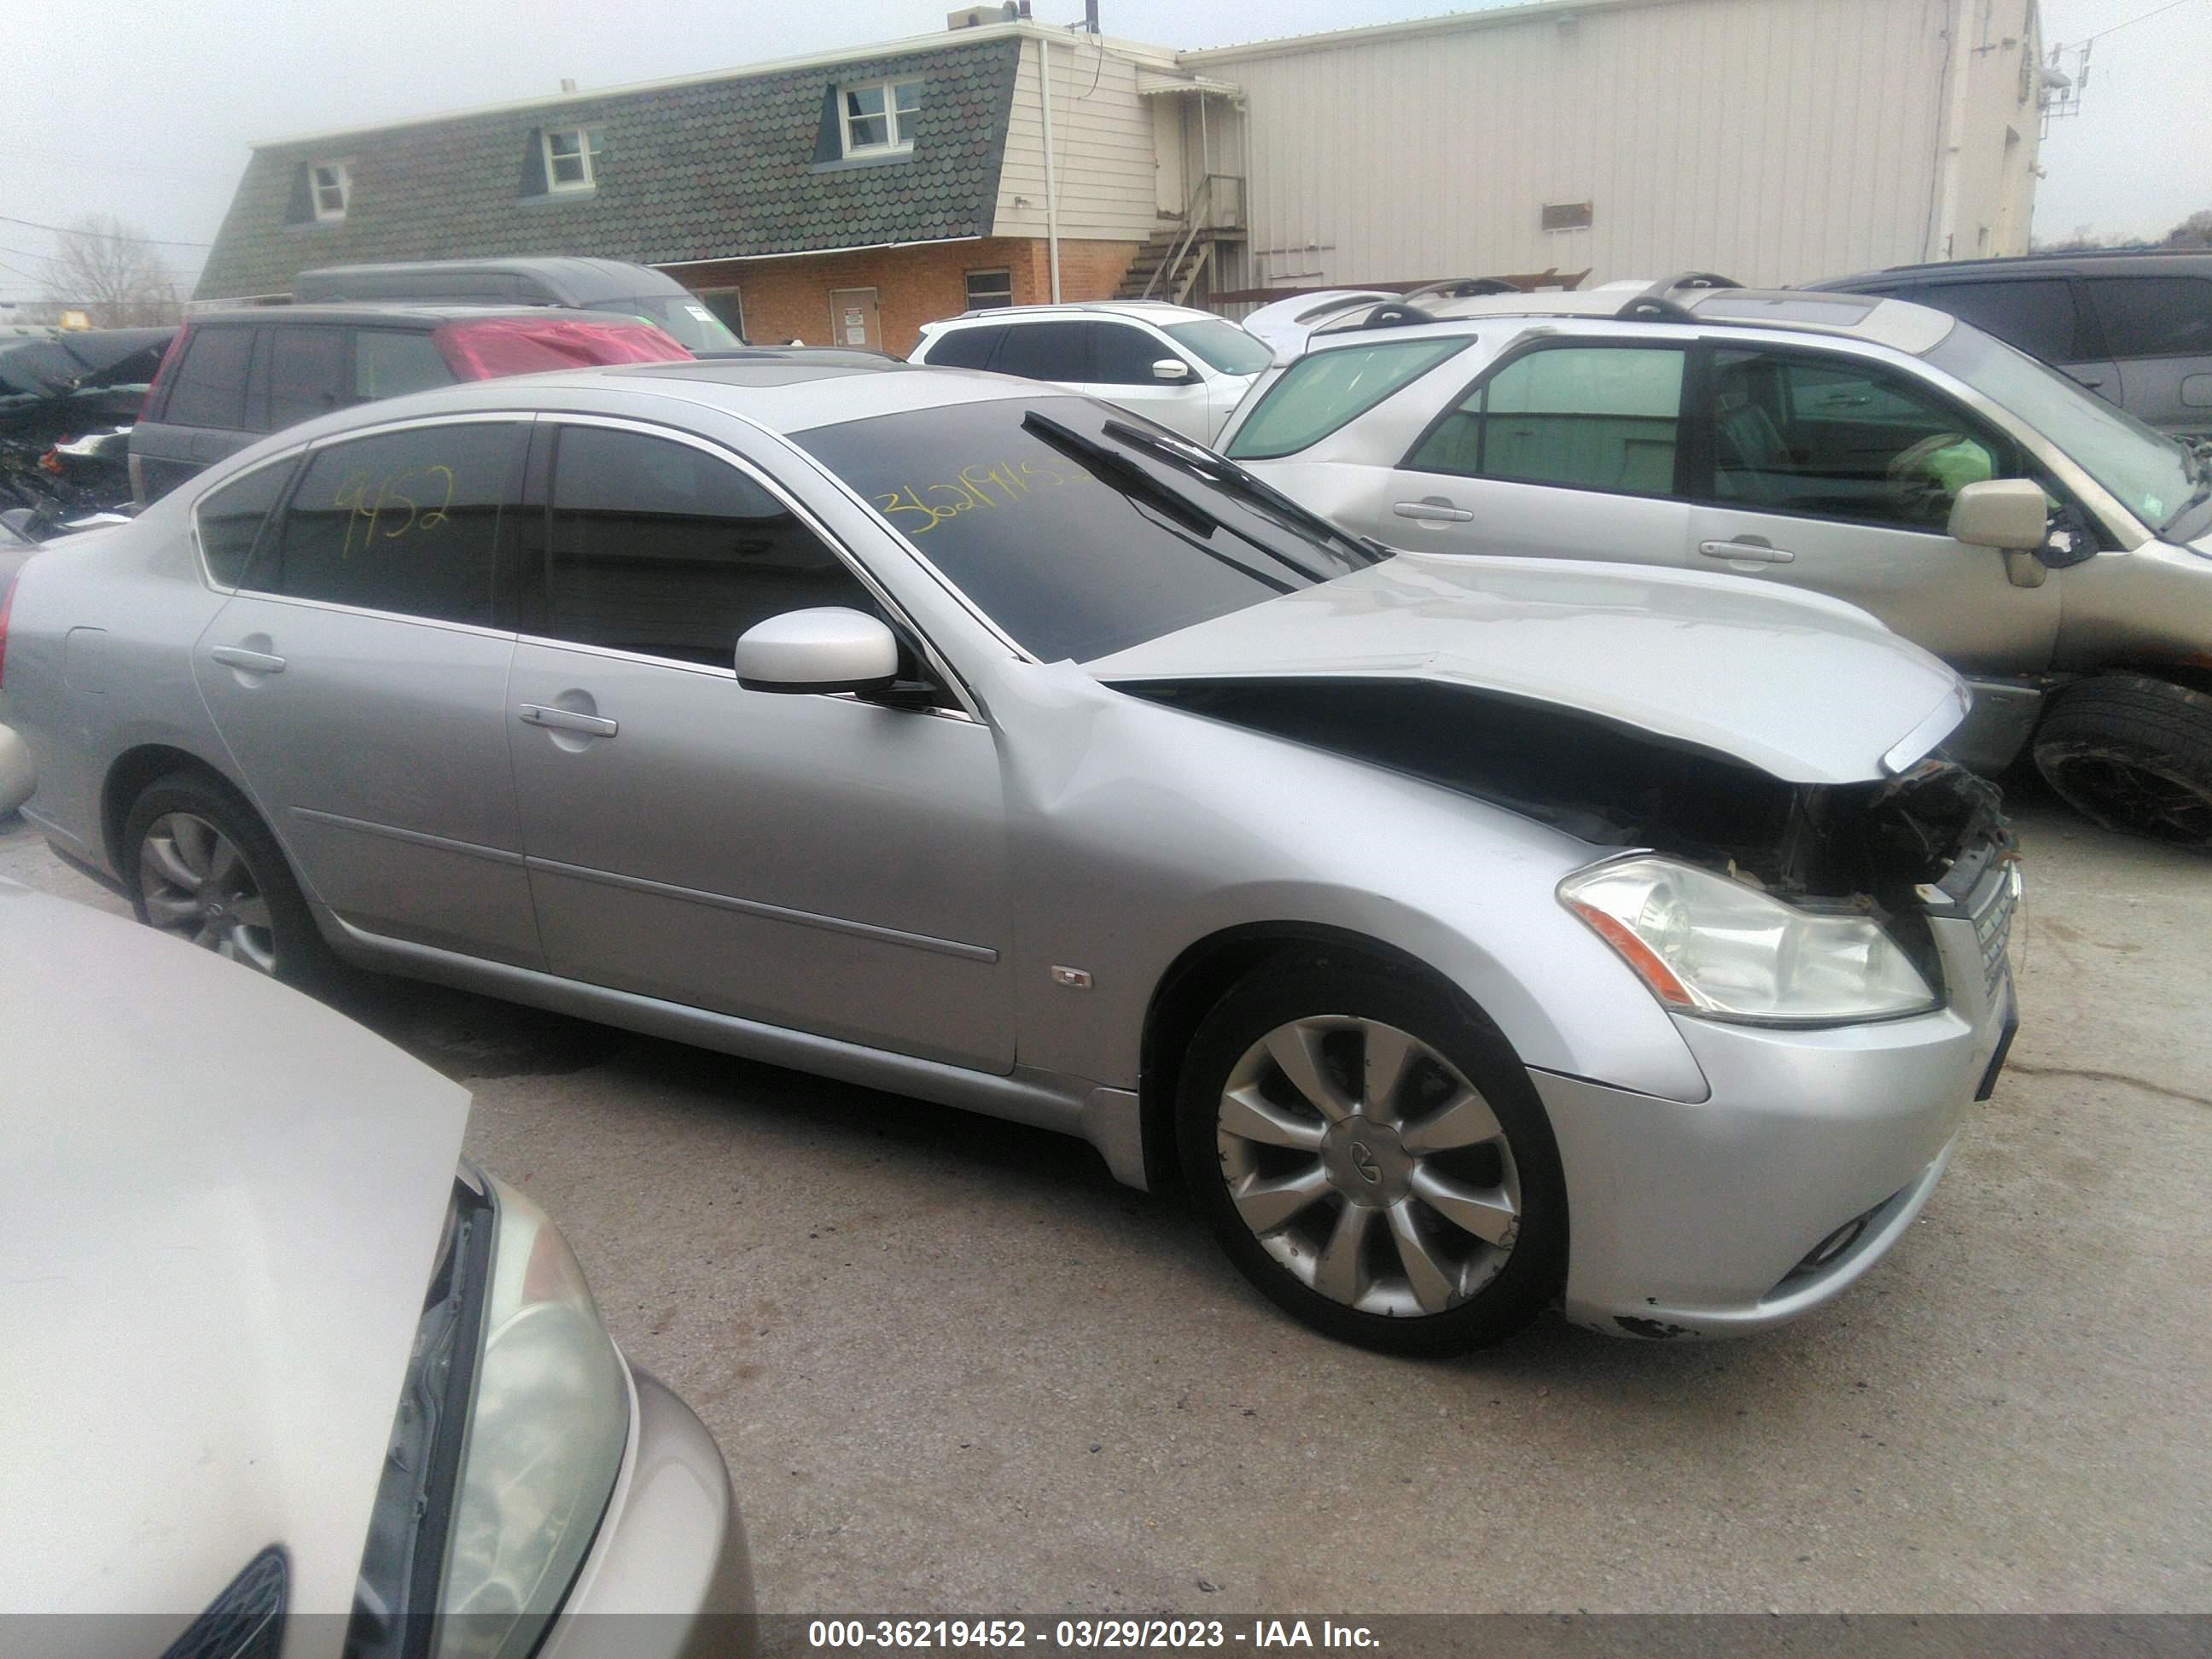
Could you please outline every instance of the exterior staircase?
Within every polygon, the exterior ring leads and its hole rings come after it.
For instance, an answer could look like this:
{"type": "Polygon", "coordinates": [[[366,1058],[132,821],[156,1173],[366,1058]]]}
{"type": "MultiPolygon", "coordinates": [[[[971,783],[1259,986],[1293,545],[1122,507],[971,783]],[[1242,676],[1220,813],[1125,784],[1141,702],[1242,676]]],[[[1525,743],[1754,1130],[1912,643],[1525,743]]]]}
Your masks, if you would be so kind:
{"type": "Polygon", "coordinates": [[[1155,299],[1186,304],[1210,266],[1217,246],[1225,240],[1241,241],[1244,235],[1242,178],[1231,175],[1208,175],[1194,198],[1188,214],[1163,220],[1153,234],[1139,248],[1117,285],[1115,298],[1125,300],[1155,299]]]}

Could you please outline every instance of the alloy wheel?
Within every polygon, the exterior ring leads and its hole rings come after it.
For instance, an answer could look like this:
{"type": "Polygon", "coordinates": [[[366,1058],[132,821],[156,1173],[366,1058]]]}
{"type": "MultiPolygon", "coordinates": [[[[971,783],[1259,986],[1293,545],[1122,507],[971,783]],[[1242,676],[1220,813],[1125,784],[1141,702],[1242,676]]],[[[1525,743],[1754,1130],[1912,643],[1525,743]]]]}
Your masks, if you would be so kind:
{"type": "Polygon", "coordinates": [[[1310,1016],[1279,1026],[1249,1048],[1228,1076],[1218,1108],[1217,1142],[1228,1196],[1238,1215],[1275,1261],[1317,1293],[1362,1312],[1401,1317],[1441,1314],[1468,1301],[1503,1269],[1520,1230],[1521,1183],[1505,1132],[1483,1096],[1437,1050],[1397,1027],[1351,1015],[1310,1016]]]}
{"type": "Polygon", "coordinates": [[[2104,825],[2185,846],[2212,844],[2212,801],[2200,786],[2173,770],[2116,754],[2074,755],[2045,769],[2054,787],[2063,796],[2104,825]]]}
{"type": "Polygon", "coordinates": [[[276,969],[273,917],[262,886],[242,853],[215,824],[195,814],[179,810],[161,815],[149,825],[139,848],[137,877],[149,923],[267,975],[276,969]]]}

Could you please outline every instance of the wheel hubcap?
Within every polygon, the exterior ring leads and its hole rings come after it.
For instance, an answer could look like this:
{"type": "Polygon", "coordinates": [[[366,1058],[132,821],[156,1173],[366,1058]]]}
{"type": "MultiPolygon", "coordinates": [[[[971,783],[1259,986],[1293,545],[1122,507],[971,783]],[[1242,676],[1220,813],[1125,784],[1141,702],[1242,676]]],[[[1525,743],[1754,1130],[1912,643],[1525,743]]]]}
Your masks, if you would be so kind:
{"type": "Polygon", "coordinates": [[[1238,1214],[1271,1257],[1313,1290],[1358,1310],[1397,1317],[1440,1313],[1464,1302],[1495,1278],[1511,1252],[1520,1222],[1521,1188],[1504,1132],[1482,1095],[1434,1048],[1396,1027],[1351,1016],[1315,1016],[1279,1027],[1249,1048],[1230,1074],[1218,1109],[1217,1137],[1224,1181],[1238,1214]]]}
{"type": "Polygon", "coordinates": [[[266,974],[276,969],[272,916],[259,883],[242,854],[213,823],[192,813],[179,811],[163,815],[150,824],[139,849],[139,884],[150,924],[266,974]]]}

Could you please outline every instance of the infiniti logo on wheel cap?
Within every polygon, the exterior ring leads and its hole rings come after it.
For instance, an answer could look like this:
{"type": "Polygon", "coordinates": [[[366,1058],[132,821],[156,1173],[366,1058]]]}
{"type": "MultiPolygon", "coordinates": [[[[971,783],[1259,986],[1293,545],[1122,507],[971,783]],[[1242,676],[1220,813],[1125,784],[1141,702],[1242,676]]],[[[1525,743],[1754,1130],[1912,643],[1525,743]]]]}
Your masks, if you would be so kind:
{"type": "Polygon", "coordinates": [[[1364,1142],[1355,1139],[1348,1143],[1347,1151],[1351,1162],[1360,1177],[1370,1185],[1379,1185],[1382,1178],[1382,1168],[1371,1151],[1364,1142]]]}

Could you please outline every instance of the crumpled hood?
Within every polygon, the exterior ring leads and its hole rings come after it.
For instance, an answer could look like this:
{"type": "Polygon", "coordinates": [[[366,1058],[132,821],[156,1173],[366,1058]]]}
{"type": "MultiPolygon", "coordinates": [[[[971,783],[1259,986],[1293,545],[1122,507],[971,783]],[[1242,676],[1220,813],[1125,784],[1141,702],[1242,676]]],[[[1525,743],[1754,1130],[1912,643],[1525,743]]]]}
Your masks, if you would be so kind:
{"type": "MultiPolygon", "coordinates": [[[[469,1102],[466,1092],[337,1013],[235,964],[125,921],[0,881],[0,1461],[9,1494],[0,1521],[0,1608],[195,1616],[265,1546],[289,1553],[294,1610],[343,1613],[349,1608],[381,1465],[452,1189],[469,1102]]],[[[114,1627],[86,1620],[53,1627],[95,1650],[114,1627]]]]}
{"type": "Polygon", "coordinates": [[[1268,678],[1426,679],[1571,708],[1737,759],[1793,784],[1843,784],[1886,776],[1885,758],[1910,736],[1917,750],[1896,757],[1904,764],[1935,745],[1965,714],[1971,694],[1952,670],[1855,607],[1825,597],[1783,592],[1737,577],[1579,562],[1402,553],[1370,568],[1200,623],[1084,665],[1107,684],[1268,678]]]}

